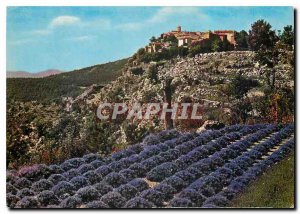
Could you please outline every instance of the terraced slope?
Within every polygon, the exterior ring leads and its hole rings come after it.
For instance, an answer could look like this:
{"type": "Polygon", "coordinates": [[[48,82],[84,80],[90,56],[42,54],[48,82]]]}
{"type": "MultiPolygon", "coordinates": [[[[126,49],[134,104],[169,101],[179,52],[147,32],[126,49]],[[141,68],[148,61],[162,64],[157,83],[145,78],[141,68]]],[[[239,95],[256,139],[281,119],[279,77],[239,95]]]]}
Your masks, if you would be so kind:
{"type": "Polygon", "coordinates": [[[17,172],[11,171],[7,173],[7,205],[12,208],[142,208],[169,207],[225,207],[232,198],[260,175],[269,167],[279,161],[294,149],[294,128],[293,124],[282,126],[270,124],[256,125],[236,125],[213,131],[207,131],[200,133],[180,133],[174,130],[164,131],[156,135],[148,135],[141,144],[134,145],[109,157],[102,158],[96,154],[85,155],[81,158],[74,158],[66,161],[59,165],[37,165],[21,169],[17,172]]]}

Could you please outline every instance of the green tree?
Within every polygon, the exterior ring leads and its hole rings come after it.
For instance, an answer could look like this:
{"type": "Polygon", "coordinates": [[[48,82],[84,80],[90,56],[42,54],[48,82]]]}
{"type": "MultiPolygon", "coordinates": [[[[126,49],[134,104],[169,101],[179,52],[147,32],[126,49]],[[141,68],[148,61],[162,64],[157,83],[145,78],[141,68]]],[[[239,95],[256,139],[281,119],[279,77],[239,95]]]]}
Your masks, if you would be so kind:
{"type": "Polygon", "coordinates": [[[251,25],[251,29],[249,32],[248,42],[251,49],[252,50],[256,51],[260,49],[268,49],[274,47],[275,44],[278,39],[274,30],[272,30],[272,26],[267,22],[263,20],[259,20],[257,21],[251,25]]]}
{"type": "Polygon", "coordinates": [[[259,84],[257,80],[250,79],[246,78],[241,75],[236,75],[238,76],[235,76],[230,84],[230,89],[232,96],[233,96],[238,99],[240,99],[244,97],[249,90],[255,87],[259,86],[259,84]]]}
{"type": "Polygon", "coordinates": [[[238,47],[239,48],[244,49],[248,49],[248,33],[244,30],[241,31],[236,33],[236,40],[238,47]]]}
{"type": "Polygon", "coordinates": [[[292,26],[293,25],[289,25],[285,26],[283,31],[279,36],[280,39],[283,43],[288,45],[291,46],[294,44],[294,30],[292,26]]]}
{"type": "Polygon", "coordinates": [[[153,35],[150,39],[150,42],[155,42],[156,40],[156,39],[153,35]]]}
{"type": "Polygon", "coordinates": [[[217,52],[222,51],[223,45],[223,44],[222,40],[218,37],[213,37],[211,43],[211,51],[213,52],[217,52]]]}

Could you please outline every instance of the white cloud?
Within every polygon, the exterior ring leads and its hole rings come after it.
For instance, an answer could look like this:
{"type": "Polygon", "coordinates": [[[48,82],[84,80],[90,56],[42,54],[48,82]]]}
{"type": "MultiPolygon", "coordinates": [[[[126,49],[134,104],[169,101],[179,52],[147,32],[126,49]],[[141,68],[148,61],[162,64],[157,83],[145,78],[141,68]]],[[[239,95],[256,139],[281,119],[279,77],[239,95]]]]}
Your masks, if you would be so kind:
{"type": "Polygon", "coordinates": [[[54,28],[60,26],[67,26],[77,24],[80,22],[80,18],[75,16],[61,16],[54,18],[50,23],[49,28],[54,28]]]}
{"type": "Polygon", "coordinates": [[[143,24],[142,23],[134,22],[129,22],[131,23],[127,23],[116,25],[115,28],[121,30],[137,30],[141,28],[142,26],[143,28],[143,24]]]}
{"type": "Polygon", "coordinates": [[[19,39],[21,40],[9,41],[8,40],[7,44],[15,46],[21,45],[33,42],[33,40],[31,39],[19,39]]]}
{"type": "Polygon", "coordinates": [[[153,17],[146,21],[150,23],[155,23],[164,22],[175,16],[186,15],[193,16],[196,18],[204,18],[205,16],[195,7],[188,7],[182,6],[184,7],[163,7],[156,12],[153,17]]]}
{"type": "Polygon", "coordinates": [[[83,35],[85,36],[80,36],[71,38],[68,40],[77,41],[87,41],[91,40],[95,38],[95,36],[87,35],[83,35]]]}
{"type": "Polygon", "coordinates": [[[30,34],[37,35],[47,35],[51,33],[51,30],[49,29],[42,29],[40,30],[34,30],[30,32],[30,34]]]}
{"type": "Polygon", "coordinates": [[[197,21],[203,21],[209,18],[196,7],[187,7],[183,6],[185,7],[163,7],[158,10],[153,16],[146,20],[142,22],[132,22],[120,24],[116,26],[117,29],[128,30],[138,30],[148,25],[152,24],[156,24],[164,22],[168,22],[168,21],[180,18],[182,18],[182,21],[186,21],[183,19],[187,17],[195,19],[197,21]]]}

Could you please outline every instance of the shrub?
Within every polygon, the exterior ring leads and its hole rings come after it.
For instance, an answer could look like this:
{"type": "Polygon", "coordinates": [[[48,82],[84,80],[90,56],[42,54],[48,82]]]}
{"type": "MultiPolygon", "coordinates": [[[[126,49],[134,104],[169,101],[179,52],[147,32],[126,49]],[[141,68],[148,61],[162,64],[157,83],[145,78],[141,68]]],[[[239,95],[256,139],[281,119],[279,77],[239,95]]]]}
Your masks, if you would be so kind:
{"type": "Polygon", "coordinates": [[[75,208],[79,207],[80,204],[81,206],[81,199],[77,196],[71,196],[67,198],[62,201],[59,206],[62,208],[75,208]]]}
{"type": "Polygon", "coordinates": [[[55,164],[54,165],[50,165],[49,168],[49,170],[51,174],[60,174],[64,172],[64,170],[59,166],[55,164]]]}
{"type": "Polygon", "coordinates": [[[215,194],[215,191],[213,187],[209,186],[206,186],[201,188],[200,187],[199,192],[206,197],[210,197],[215,194]]]}
{"type": "Polygon", "coordinates": [[[199,168],[197,167],[191,166],[187,168],[186,171],[191,174],[195,177],[200,177],[201,176],[203,171],[199,168]]]}
{"type": "Polygon", "coordinates": [[[23,167],[18,171],[18,175],[21,177],[24,177],[31,181],[36,181],[42,178],[47,177],[50,173],[50,171],[48,167],[44,164],[36,164],[32,166],[27,166],[23,167]]]}
{"type": "Polygon", "coordinates": [[[62,174],[62,175],[68,179],[69,180],[73,178],[74,177],[81,175],[80,171],[79,173],[77,169],[70,169],[70,170],[62,174]]]}
{"type": "Polygon", "coordinates": [[[158,154],[160,151],[159,147],[155,146],[157,145],[151,145],[153,146],[149,146],[144,149],[139,155],[141,158],[146,159],[153,156],[158,154]]]}
{"type": "Polygon", "coordinates": [[[135,163],[141,161],[141,157],[139,155],[135,154],[133,155],[132,155],[128,157],[128,161],[131,163],[135,163]]]}
{"type": "Polygon", "coordinates": [[[133,180],[128,183],[130,184],[136,188],[139,192],[141,192],[149,188],[149,186],[146,181],[140,178],[137,178],[133,180]]]}
{"type": "Polygon", "coordinates": [[[100,195],[98,190],[91,186],[86,186],[88,187],[84,187],[78,190],[76,194],[81,198],[82,202],[86,202],[96,200],[100,198],[102,196],[100,195]]]}
{"type": "Polygon", "coordinates": [[[128,201],[127,202],[124,207],[127,208],[153,208],[156,206],[153,203],[143,198],[139,197],[136,197],[128,201]]]}
{"type": "Polygon", "coordinates": [[[140,197],[144,198],[153,203],[157,206],[159,207],[163,205],[163,203],[165,196],[160,192],[153,189],[148,189],[141,192],[140,197]]]}
{"type": "Polygon", "coordinates": [[[200,207],[202,204],[206,199],[206,197],[202,195],[202,194],[197,191],[193,189],[188,188],[184,190],[179,194],[179,198],[184,198],[188,199],[193,202],[195,206],[200,207]]]}
{"type": "Polygon", "coordinates": [[[85,163],[85,160],[82,158],[74,158],[70,159],[66,161],[62,164],[61,165],[62,168],[66,170],[68,170],[72,168],[77,168],[81,165],[85,163]]]}
{"type": "Polygon", "coordinates": [[[125,177],[126,181],[129,181],[135,178],[137,175],[138,174],[134,173],[136,172],[130,169],[124,169],[120,171],[119,174],[125,177]]]}
{"type": "Polygon", "coordinates": [[[183,171],[180,171],[174,174],[176,176],[180,178],[186,182],[189,183],[194,180],[195,180],[196,176],[192,174],[186,170],[181,170],[183,171]]]}
{"type": "Polygon", "coordinates": [[[44,190],[48,190],[52,188],[54,184],[50,181],[45,179],[42,179],[32,184],[32,190],[38,193],[44,190]]]}
{"type": "Polygon", "coordinates": [[[107,175],[111,172],[112,172],[111,168],[107,167],[109,166],[103,165],[105,166],[101,166],[94,171],[102,177],[105,177],[107,175]]]}
{"type": "Polygon", "coordinates": [[[43,191],[37,195],[37,198],[39,202],[42,206],[47,206],[51,204],[58,204],[59,202],[59,200],[53,192],[48,190],[44,190],[46,191],[43,191]]]}
{"type": "Polygon", "coordinates": [[[88,180],[90,184],[94,184],[100,182],[102,179],[101,175],[100,175],[93,170],[92,170],[90,171],[89,171],[83,174],[83,177],[87,179],[88,180]]]}
{"type": "Polygon", "coordinates": [[[102,182],[95,184],[93,187],[98,190],[98,192],[102,195],[103,195],[111,191],[113,191],[113,187],[106,183],[102,182]]]}
{"type": "Polygon", "coordinates": [[[175,147],[175,149],[179,151],[181,155],[184,154],[189,153],[187,152],[191,151],[191,149],[188,145],[182,144],[175,147]]]}
{"type": "Polygon", "coordinates": [[[187,183],[185,182],[180,178],[176,176],[172,176],[168,178],[163,181],[162,183],[166,184],[171,186],[178,191],[182,189],[183,187],[187,186],[187,183]]]}
{"type": "Polygon", "coordinates": [[[101,197],[101,201],[102,201],[106,204],[111,208],[121,208],[125,205],[126,201],[126,200],[120,193],[116,192],[110,192],[106,194],[101,197]]]}
{"type": "Polygon", "coordinates": [[[134,197],[135,197],[138,192],[138,191],[135,187],[130,184],[126,184],[122,185],[115,190],[120,193],[126,200],[128,200],[134,197]]]}
{"type": "Polygon", "coordinates": [[[16,207],[17,208],[37,208],[38,206],[38,202],[36,198],[32,196],[27,196],[23,197],[20,201],[17,202],[16,207]]]}
{"type": "Polygon", "coordinates": [[[86,178],[82,176],[78,176],[73,178],[69,181],[69,182],[74,185],[75,188],[77,189],[81,188],[90,184],[87,178],[86,178]]]}
{"type": "Polygon", "coordinates": [[[97,160],[95,160],[90,163],[94,168],[97,168],[105,164],[103,161],[97,160]]]}
{"type": "Polygon", "coordinates": [[[145,167],[145,168],[147,171],[154,167],[155,167],[164,162],[165,162],[165,159],[162,157],[157,155],[155,156],[154,156],[140,163],[145,167]]]}
{"type": "Polygon", "coordinates": [[[126,183],[126,179],[121,174],[114,172],[111,173],[104,177],[103,181],[109,184],[114,187],[117,187],[122,184],[126,183]]]}
{"type": "Polygon", "coordinates": [[[94,201],[90,202],[84,206],[86,207],[84,208],[95,208],[93,209],[102,208],[109,208],[109,206],[103,202],[98,200],[99,201],[94,201]]]}
{"type": "Polygon", "coordinates": [[[62,181],[60,182],[51,189],[54,193],[56,195],[59,197],[64,197],[64,194],[73,194],[75,191],[75,187],[74,185],[70,183],[65,181],[62,181]]]}
{"type": "Polygon", "coordinates": [[[17,203],[20,199],[19,197],[13,194],[9,193],[7,194],[6,195],[6,201],[7,205],[9,208],[13,208],[15,207],[17,203]]]}
{"type": "Polygon", "coordinates": [[[157,145],[157,146],[160,150],[162,152],[166,152],[169,148],[166,144],[162,143],[160,144],[157,145]]]}
{"type": "Polygon", "coordinates": [[[194,160],[188,155],[184,155],[180,156],[177,160],[180,162],[182,162],[186,164],[187,165],[188,165],[192,164],[194,160]]]}
{"type": "Polygon", "coordinates": [[[193,207],[194,205],[191,201],[185,198],[175,198],[171,200],[170,205],[172,207],[180,207],[182,208],[193,207]]]}
{"type": "Polygon", "coordinates": [[[177,170],[178,169],[176,164],[171,162],[166,162],[156,167],[149,172],[147,174],[147,179],[150,180],[159,182],[163,180],[165,178],[170,176],[174,174],[177,170]]]}
{"type": "Polygon", "coordinates": [[[168,200],[172,198],[175,193],[177,192],[176,189],[175,190],[172,186],[165,184],[160,184],[156,186],[153,189],[156,191],[158,191],[162,193],[164,197],[164,200],[168,200]]]}
{"type": "Polygon", "coordinates": [[[146,174],[147,170],[145,169],[145,165],[144,167],[141,163],[136,163],[132,165],[128,168],[134,171],[138,177],[142,177],[146,174]]]}
{"type": "Polygon", "coordinates": [[[229,189],[227,189],[223,190],[220,194],[221,195],[228,199],[229,200],[231,200],[235,197],[236,193],[236,192],[229,189]]]}
{"type": "Polygon", "coordinates": [[[16,194],[17,192],[19,190],[10,183],[7,183],[6,186],[6,191],[7,193],[16,194]]]}
{"type": "Polygon", "coordinates": [[[165,130],[161,131],[158,135],[162,140],[163,141],[172,139],[176,137],[179,137],[181,134],[176,130],[174,129],[170,129],[172,130],[165,130]]]}
{"type": "Polygon", "coordinates": [[[204,206],[206,204],[212,204],[219,207],[225,207],[228,203],[228,201],[226,197],[220,195],[216,195],[214,196],[209,198],[204,202],[204,206]]]}
{"type": "Polygon", "coordinates": [[[83,174],[87,172],[88,171],[96,169],[90,164],[84,164],[80,166],[77,170],[79,174],[83,174]]]}
{"type": "Polygon", "coordinates": [[[153,134],[150,134],[148,135],[144,138],[142,143],[146,145],[156,145],[160,143],[160,139],[157,135],[153,134]]]}
{"type": "Polygon", "coordinates": [[[52,182],[55,186],[57,184],[61,181],[66,181],[67,180],[66,177],[62,176],[64,175],[56,174],[52,174],[48,179],[48,181],[52,182]]]}
{"type": "Polygon", "coordinates": [[[89,163],[95,160],[100,159],[100,156],[96,154],[94,154],[90,153],[92,154],[87,154],[82,157],[86,163],[89,163]]]}
{"type": "Polygon", "coordinates": [[[16,187],[19,189],[26,188],[30,188],[32,184],[32,182],[27,179],[23,177],[18,179],[17,179],[14,185],[16,187]]]}

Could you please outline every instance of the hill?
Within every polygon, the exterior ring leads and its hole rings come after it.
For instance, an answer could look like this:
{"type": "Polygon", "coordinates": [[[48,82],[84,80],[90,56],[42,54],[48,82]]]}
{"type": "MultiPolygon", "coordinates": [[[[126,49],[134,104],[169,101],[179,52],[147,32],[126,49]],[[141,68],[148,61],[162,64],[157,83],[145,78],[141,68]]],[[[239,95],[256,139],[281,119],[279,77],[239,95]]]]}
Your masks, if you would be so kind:
{"type": "Polygon", "coordinates": [[[270,124],[258,125],[239,125],[229,126],[219,130],[212,130],[199,133],[183,133],[173,130],[165,131],[147,136],[142,143],[131,146],[124,150],[115,153],[107,157],[102,157],[96,154],[89,154],[82,157],[67,160],[59,165],[37,165],[30,167],[25,167],[16,172],[8,172],[7,181],[7,206],[14,208],[77,208],[142,208],[171,207],[194,207],[213,208],[226,206],[234,196],[246,188],[248,184],[262,174],[271,166],[278,162],[294,150],[294,125],[283,126],[270,124]]]}
{"type": "Polygon", "coordinates": [[[83,91],[84,87],[87,87],[93,84],[106,84],[115,79],[121,74],[122,69],[125,65],[128,59],[124,59],[116,61],[93,66],[59,74],[42,78],[7,78],[7,95],[8,101],[14,100],[15,101],[20,101],[24,102],[29,101],[35,101],[48,103],[54,101],[59,101],[63,97],[71,96],[73,97],[79,95],[83,91]]]}
{"type": "Polygon", "coordinates": [[[6,73],[6,77],[9,78],[41,78],[50,76],[62,73],[63,71],[58,70],[54,69],[49,69],[47,70],[35,73],[32,73],[24,71],[7,71],[6,73]]]}

